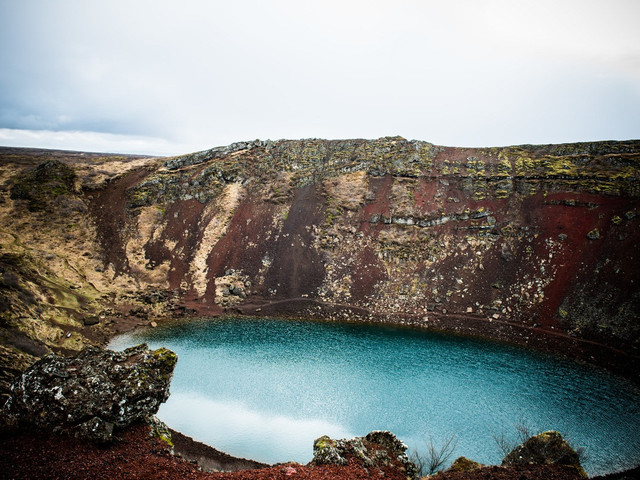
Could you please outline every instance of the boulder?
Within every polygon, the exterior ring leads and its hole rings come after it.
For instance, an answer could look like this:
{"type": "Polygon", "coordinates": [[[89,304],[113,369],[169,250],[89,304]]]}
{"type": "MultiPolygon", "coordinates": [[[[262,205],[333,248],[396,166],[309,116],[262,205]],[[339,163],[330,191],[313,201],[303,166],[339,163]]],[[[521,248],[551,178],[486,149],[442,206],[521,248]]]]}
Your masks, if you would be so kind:
{"type": "Polygon", "coordinates": [[[11,394],[2,411],[10,423],[17,426],[28,425],[53,433],[67,433],[77,437],[99,442],[111,442],[114,429],[123,428],[139,421],[145,421],[155,414],[160,406],[169,397],[169,386],[177,360],[176,354],[164,347],[152,352],[145,343],[118,353],[89,346],[76,356],[68,358],[54,354],[47,355],[23,372],[11,386],[11,394]]]}
{"type": "Polygon", "coordinates": [[[478,469],[483,467],[486,465],[474,461],[467,458],[463,456],[458,457],[446,471],[446,473],[453,472],[466,472],[478,469]]]}
{"type": "Polygon", "coordinates": [[[83,318],[83,324],[86,326],[92,326],[98,324],[100,321],[98,317],[96,316],[87,316],[83,318]]]}
{"type": "Polygon", "coordinates": [[[600,234],[599,229],[595,228],[594,229],[588,232],[587,234],[587,238],[591,240],[596,240],[600,238],[600,234]]]}
{"type": "Polygon", "coordinates": [[[345,439],[335,440],[325,435],[315,440],[313,447],[313,459],[309,465],[324,465],[328,464],[347,465],[352,458],[359,462],[366,468],[394,467],[400,470],[409,478],[417,477],[417,467],[410,461],[406,453],[407,447],[390,432],[386,431],[372,431],[364,437],[355,437],[349,440],[345,439]]]}
{"type": "Polygon", "coordinates": [[[508,466],[532,464],[554,464],[567,466],[575,468],[582,476],[587,477],[587,475],[580,463],[579,455],[563,438],[559,432],[555,431],[547,431],[534,436],[530,438],[510,452],[502,461],[502,466],[508,466]]]}

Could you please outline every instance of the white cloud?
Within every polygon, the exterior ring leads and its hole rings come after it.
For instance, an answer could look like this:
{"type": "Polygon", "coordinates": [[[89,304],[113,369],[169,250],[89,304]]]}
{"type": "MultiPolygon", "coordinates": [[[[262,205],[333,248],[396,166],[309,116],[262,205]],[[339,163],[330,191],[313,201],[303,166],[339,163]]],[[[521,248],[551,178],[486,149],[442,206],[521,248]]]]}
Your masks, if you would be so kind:
{"type": "Polygon", "coordinates": [[[0,128],[85,131],[158,138],[197,149],[252,138],[347,137],[374,137],[396,134],[454,145],[526,143],[638,137],[640,101],[640,32],[634,19],[640,18],[640,2],[633,0],[521,0],[384,1],[345,0],[305,1],[296,0],[180,1],[96,1],[62,0],[55,2],[28,0],[0,5],[0,61],[0,128]],[[549,124],[550,111],[573,122],[549,124]]]}
{"type": "Polygon", "coordinates": [[[640,72],[637,68],[640,57],[640,36],[637,26],[637,20],[640,16],[640,3],[635,0],[616,0],[608,1],[594,0],[564,1],[552,0],[520,1],[494,0],[486,3],[476,22],[485,26],[486,37],[494,48],[501,49],[515,55],[527,57],[531,55],[600,64],[602,66],[618,68],[622,72],[632,72],[640,82],[640,72]]]}
{"type": "Polygon", "coordinates": [[[80,131],[65,131],[25,130],[0,128],[0,146],[27,146],[35,148],[70,150],[93,152],[140,154],[164,156],[175,155],[197,150],[197,148],[191,150],[188,145],[170,143],[164,139],[129,135],[119,135],[100,132],[80,131]]]}

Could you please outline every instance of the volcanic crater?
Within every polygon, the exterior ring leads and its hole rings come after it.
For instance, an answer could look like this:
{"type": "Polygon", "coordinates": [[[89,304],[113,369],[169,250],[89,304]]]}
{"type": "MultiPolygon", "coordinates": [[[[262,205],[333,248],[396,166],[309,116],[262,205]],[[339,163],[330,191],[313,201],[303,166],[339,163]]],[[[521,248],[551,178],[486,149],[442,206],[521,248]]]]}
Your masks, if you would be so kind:
{"type": "Polygon", "coordinates": [[[48,351],[72,354],[91,344],[105,345],[114,334],[179,316],[262,315],[405,324],[510,342],[592,363],[638,382],[640,369],[640,140],[481,148],[444,147],[400,137],[387,137],[374,140],[293,140],[241,142],[197,153],[165,158],[0,147],[0,392],[5,399],[13,377],[48,351]]]}

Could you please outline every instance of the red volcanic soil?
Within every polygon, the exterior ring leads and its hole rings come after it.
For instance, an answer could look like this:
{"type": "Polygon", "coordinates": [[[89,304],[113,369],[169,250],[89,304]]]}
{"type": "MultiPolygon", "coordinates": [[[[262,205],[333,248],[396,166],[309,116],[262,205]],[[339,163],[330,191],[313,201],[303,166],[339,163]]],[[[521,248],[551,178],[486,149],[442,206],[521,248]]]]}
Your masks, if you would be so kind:
{"type": "MultiPolygon", "coordinates": [[[[355,460],[343,467],[334,465],[308,466],[293,463],[226,473],[206,473],[201,471],[198,466],[172,455],[167,445],[156,439],[150,437],[148,427],[136,426],[123,433],[119,441],[110,446],[99,446],[78,440],[29,432],[15,433],[4,433],[0,438],[0,479],[31,480],[83,480],[87,479],[102,480],[178,479],[185,480],[225,479],[234,480],[291,479],[324,480],[371,479],[406,480],[402,473],[388,468],[383,469],[365,468],[355,460]]],[[[439,474],[437,478],[441,480],[478,480],[482,479],[509,480],[576,480],[582,478],[572,469],[559,466],[528,465],[520,467],[506,468],[493,466],[466,473],[451,473],[439,474]]],[[[226,456],[217,451],[218,456],[226,456]]]]}
{"type": "Polygon", "coordinates": [[[150,438],[148,427],[136,426],[123,433],[121,440],[110,446],[99,446],[73,439],[27,432],[16,434],[5,434],[0,437],[0,479],[49,480],[59,479],[70,480],[103,480],[179,479],[183,480],[218,479],[250,480],[271,479],[307,479],[312,480],[385,478],[391,480],[405,480],[402,474],[387,468],[383,470],[373,469],[368,470],[352,460],[349,465],[342,467],[334,465],[320,466],[305,466],[297,464],[285,464],[251,470],[245,470],[229,473],[204,473],[196,465],[171,455],[167,445],[156,439],[150,438]]]}
{"type": "Polygon", "coordinates": [[[111,183],[111,188],[107,190],[91,191],[87,195],[89,209],[98,226],[98,235],[100,243],[104,250],[105,264],[112,263],[117,273],[121,273],[128,268],[121,231],[127,221],[126,210],[127,197],[126,190],[143,180],[148,174],[147,170],[139,169],[111,183]]]}
{"type": "Polygon", "coordinates": [[[490,466],[467,472],[459,472],[441,473],[434,477],[440,480],[543,480],[565,480],[580,479],[585,480],[575,470],[569,467],[556,465],[525,465],[516,467],[508,467],[490,466]]]}

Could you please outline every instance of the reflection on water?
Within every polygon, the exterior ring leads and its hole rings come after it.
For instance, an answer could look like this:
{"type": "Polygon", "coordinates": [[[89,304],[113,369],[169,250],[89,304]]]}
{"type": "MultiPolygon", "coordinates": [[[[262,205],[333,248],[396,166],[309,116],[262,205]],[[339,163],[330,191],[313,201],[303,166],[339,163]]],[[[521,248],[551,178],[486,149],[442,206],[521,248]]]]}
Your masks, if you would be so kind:
{"type": "Polygon", "coordinates": [[[219,402],[195,392],[173,393],[167,403],[162,406],[159,416],[174,428],[210,445],[218,447],[223,444],[228,451],[233,451],[235,456],[249,458],[255,455],[255,442],[260,444],[259,450],[262,458],[271,460],[276,459],[284,460],[306,458],[315,439],[326,434],[336,438],[352,438],[353,434],[344,430],[340,425],[332,424],[321,419],[306,419],[267,413],[259,410],[252,410],[243,405],[241,400],[234,402],[219,402]],[[286,442],[281,442],[280,437],[286,433],[286,442]]]}
{"type": "Polygon", "coordinates": [[[325,433],[338,439],[364,434],[376,429],[389,429],[412,448],[423,446],[430,436],[436,443],[453,433],[459,438],[454,456],[463,455],[482,463],[497,464],[503,457],[493,438],[498,434],[515,437],[515,425],[525,422],[532,430],[558,429],[574,446],[585,447],[588,457],[584,465],[590,476],[634,466],[640,459],[640,392],[625,382],[597,370],[514,347],[494,343],[385,326],[257,319],[212,319],[177,323],[172,326],[122,336],[112,341],[111,348],[122,348],[145,341],[155,348],[165,345],[179,355],[169,401],[160,408],[159,417],[173,428],[231,454],[271,463],[293,460],[305,463],[311,459],[313,440],[325,433]]]}

